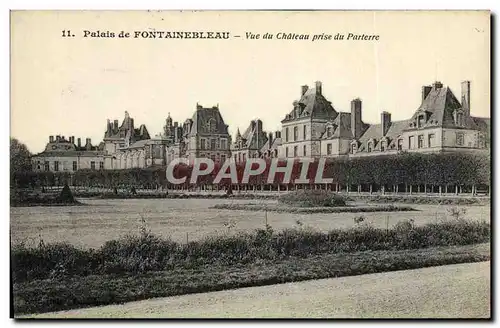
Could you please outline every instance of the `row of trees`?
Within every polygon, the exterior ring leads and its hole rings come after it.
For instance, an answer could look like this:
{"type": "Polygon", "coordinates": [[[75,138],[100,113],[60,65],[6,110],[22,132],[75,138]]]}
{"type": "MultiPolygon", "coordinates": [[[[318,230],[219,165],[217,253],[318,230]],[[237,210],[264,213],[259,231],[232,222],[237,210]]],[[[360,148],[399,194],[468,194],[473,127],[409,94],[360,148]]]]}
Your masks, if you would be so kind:
{"type": "MultiPolygon", "coordinates": [[[[429,154],[406,153],[406,154],[380,157],[366,157],[350,159],[331,159],[326,161],[323,173],[323,178],[333,178],[333,184],[354,185],[367,184],[388,185],[409,184],[458,185],[490,185],[491,167],[491,160],[489,155],[451,153],[429,154]]],[[[72,173],[64,172],[41,172],[19,171],[13,172],[14,183],[18,186],[25,187],[54,186],[68,184],[77,186],[102,187],[112,188],[123,186],[145,187],[149,188],[164,187],[170,188],[174,186],[166,178],[166,167],[161,166],[143,169],[111,170],[96,171],[92,170],[83,170],[72,173]]],[[[184,186],[189,186],[193,167],[183,164],[178,164],[173,171],[174,177],[178,178],[187,177],[184,186]]],[[[267,185],[270,163],[267,162],[266,168],[262,174],[250,177],[248,184],[253,185],[267,185]]],[[[210,175],[200,176],[197,180],[196,185],[212,185],[222,166],[217,165],[210,175]]],[[[299,178],[302,168],[302,163],[295,161],[293,165],[290,184],[299,178]]],[[[318,160],[309,165],[307,177],[312,185],[318,166],[318,160]]],[[[245,169],[245,163],[237,163],[236,168],[238,180],[240,183],[245,169]]],[[[273,185],[283,184],[284,173],[277,173],[273,185]]],[[[227,178],[221,180],[219,186],[226,187],[231,185],[231,180],[227,178]]],[[[281,161],[280,166],[286,166],[285,161],[281,161]]]]}

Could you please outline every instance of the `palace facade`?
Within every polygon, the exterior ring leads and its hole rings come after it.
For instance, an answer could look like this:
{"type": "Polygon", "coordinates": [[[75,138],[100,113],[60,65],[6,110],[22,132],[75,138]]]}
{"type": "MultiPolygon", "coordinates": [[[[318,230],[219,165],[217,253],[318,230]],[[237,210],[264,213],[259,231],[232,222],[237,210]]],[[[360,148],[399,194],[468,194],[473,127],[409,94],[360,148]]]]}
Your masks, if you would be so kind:
{"type": "Polygon", "coordinates": [[[322,82],[316,82],[313,89],[305,85],[301,87],[299,96],[282,121],[282,131],[266,132],[260,119],[252,120],[242,134],[238,128],[233,142],[218,106],[207,107],[197,104],[194,114],[182,124],[173,121],[169,113],[161,133],[152,138],[144,124],[135,129],[134,121],[127,111],[120,126],[117,120],[107,122],[103,140],[98,146],[92,145],[90,139],[82,146],[79,137],[76,144],[74,137],[51,136],[44,151],[32,157],[33,169],[37,171],[74,171],[82,169],[117,169],[140,168],[166,165],[176,158],[185,158],[189,162],[198,157],[210,158],[215,161],[225,161],[228,157],[242,163],[249,158],[341,157],[377,156],[405,152],[487,151],[490,147],[490,119],[471,115],[470,97],[471,83],[465,80],[461,86],[460,102],[451,89],[438,82],[421,87],[421,104],[407,120],[393,121],[389,112],[381,111],[379,124],[366,123],[362,117],[362,100],[358,98],[351,101],[349,112],[338,111],[324,96],[322,82]]]}

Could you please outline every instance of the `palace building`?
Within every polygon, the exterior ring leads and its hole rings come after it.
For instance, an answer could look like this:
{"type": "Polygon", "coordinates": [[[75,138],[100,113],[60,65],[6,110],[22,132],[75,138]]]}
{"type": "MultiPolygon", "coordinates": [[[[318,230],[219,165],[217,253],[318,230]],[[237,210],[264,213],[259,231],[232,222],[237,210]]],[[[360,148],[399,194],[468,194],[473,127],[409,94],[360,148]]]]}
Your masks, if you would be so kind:
{"type": "Polygon", "coordinates": [[[217,162],[232,158],[237,162],[243,162],[250,158],[343,157],[376,156],[409,152],[487,151],[490,147],[490,119],[471,115],[470,97],[471,83],[465,80],[461,86],[460,101],[451,89],[438,82],[421,87],[421,104],[407,120],[393,121],[389,112],[381,111],[379,124],[369,124],[362,119],[362,100],[358,98],[351,101],[349,112],[338,111],[324,95],[322,82],[316,82],[314,89],[305,85],[300,88],[299,99],[293,102],[292,109],[283,117],[281,131],[270,133],[265,131],[261,119],[252,120],[242,134],[238,128],[233,142],[218,105],[206,108],[197,103],[194,114],[182,124],[173,121],[169,113],[161,133],[152,138],[144,124],[137,127],[127,111],[120,126],[118,120],[108,120],[103,140],[96,147],[88,137],[84,145],[72,136],[67,139],[63,136],[51,136],[44,151],[32,157],[33,170],[38,171],[64,171],[141,168],[166,165],[176,158],[184,158],[189,162],[198,157],[210,158],[217,162]]]}

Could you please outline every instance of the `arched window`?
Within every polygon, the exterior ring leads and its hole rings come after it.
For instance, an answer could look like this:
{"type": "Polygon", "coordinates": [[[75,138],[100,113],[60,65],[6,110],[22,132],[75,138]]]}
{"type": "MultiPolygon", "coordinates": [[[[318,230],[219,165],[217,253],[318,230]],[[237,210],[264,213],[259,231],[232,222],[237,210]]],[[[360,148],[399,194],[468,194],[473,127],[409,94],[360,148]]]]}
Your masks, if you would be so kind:
{"type": "Polygon", "coordinates": [[[327,136],[329,139],[332,135],[332,128],[333,127],[329,126],[327,128],[327,136]]]}

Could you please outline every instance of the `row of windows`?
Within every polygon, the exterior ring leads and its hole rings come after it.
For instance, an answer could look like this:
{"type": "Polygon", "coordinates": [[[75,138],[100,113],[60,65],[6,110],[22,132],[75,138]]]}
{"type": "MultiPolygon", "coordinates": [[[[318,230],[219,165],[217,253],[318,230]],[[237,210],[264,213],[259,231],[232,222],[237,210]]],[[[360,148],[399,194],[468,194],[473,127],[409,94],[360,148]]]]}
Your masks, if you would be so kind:
{"type": "MultiPolygon", "coordinates": [[[[293,149],[293,157],[298,157],[299,155],[299,147],[297,146],[292,147],[294,148],[290,147],[285,147],[285,157],[290,157],[291,150],[290,152],[289,148],[292,149],[293,149]]],[[[302,150],[302,156],[307,156],[307,146],[305,145],[303,145],[302,150]]]]}
{"type": "Polygon", "coordinates": [[[214,150],[219,149],[226,150],[227,148],[227,140],[225,139],[220,139],[220,145],[217,143],[217,139],[214,138],[210,139],[202,139],[204,138],[200,139],[200,149],[205,150],[205,149],[210,150],[214,150]],[[217,146],[221,146],[218,149],[217,146]]]}
{"type": "MultiPolygon", "coordinates": [[[[417,144],[415,144],[415,136],[410,136],[409,139],[409,149],[421,148],[425,148],[424,139],[424,135],[418,135],[417,138],[417,144]]],[[[427,147],[431,148],[436,146],[435,141],[435,134],[428,134],[427,137],[427,147]]]]}
{"type": "MultiPolygon", "coordinates": [[[[293,129],[293,140],[291,141],[298,141],[299,139],[299,127],[297,126],[296,125],[293,129]]],[[[302,140],[306,140],[307,138],[307,127],[305,124],[302,129],[302,140]]],[[[285,129],[285,142],[288,142],[289,140],[289,129],[287,126],[285,129]]]]}
{"type": "MultiPolygon", "coordinates": [[[[54,161],[53,163],[54,171],[60,171],[63,165],[61,165],[59,161],[54,161]]],[[[45,160],[44,165],[44,170],[46,171],[50,171],[50,162],[45,160]]],[[[72,168],[73,172],[78,170],[78,166],[77,161],[73,161],[72,164],[72,168]]],[[[96,164],[95,160],[90,162],[90,168],[93,170],[97,169],[96,168],[96,164]]],[[[99,162],[99,168],[100,170],[104,169],[104,162],[99,162]]],[[[37,163],[37,169],[41,171],[41,163],[39,160],[37,163]]]]}

